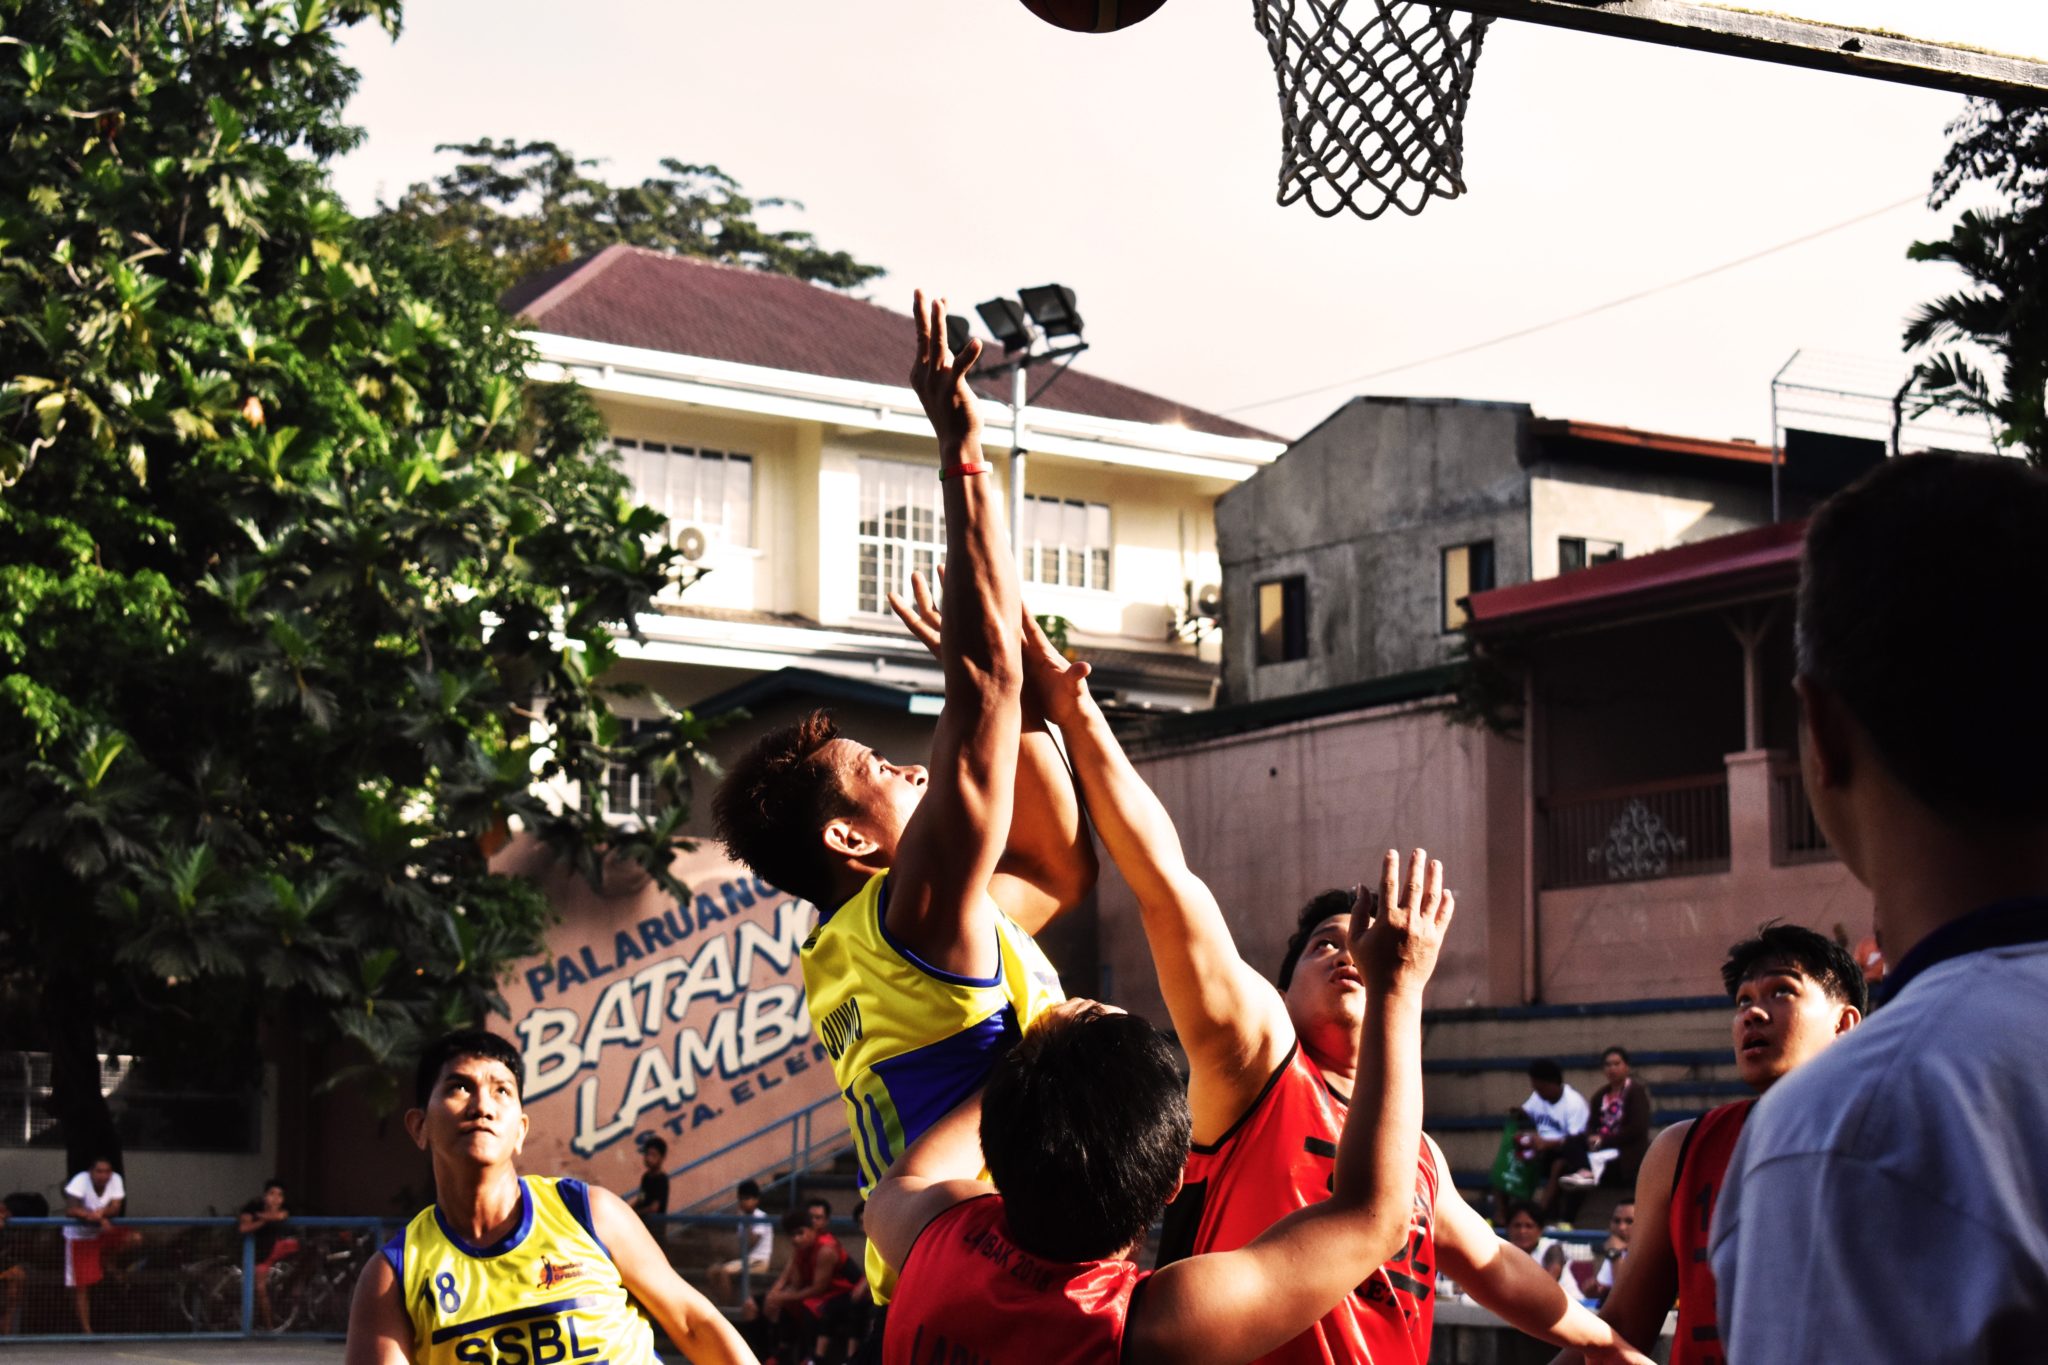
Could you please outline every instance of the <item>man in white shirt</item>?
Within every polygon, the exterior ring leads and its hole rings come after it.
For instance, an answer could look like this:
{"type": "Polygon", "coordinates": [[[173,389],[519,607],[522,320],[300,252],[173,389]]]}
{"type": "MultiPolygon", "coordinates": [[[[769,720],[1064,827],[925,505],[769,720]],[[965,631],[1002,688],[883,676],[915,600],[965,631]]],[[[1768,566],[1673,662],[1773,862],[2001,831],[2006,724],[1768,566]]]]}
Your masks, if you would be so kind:
{"type": "MultiPolygon", "coordinates": [[[[1518,1143],[1517,1158],[1533,1167],[1540,1185],[1554,1155],[1562,1148],[1567,1138],[1584,1133],[1590,1120],[1590,1105],[1583,1095],[1564,1081],[1560,1064],[1547,1058],[1534,1060],[1527,1070],[1534,1089],[1519,1107],[1534,1124],[1534,1134],[1524,1134],[1518,1143]]],[[[1498,1217],[1504,1225],[1509,1215],[1507,1197],[1497,1193],[1498,1217]]],[[[1552,1211],[1539,1199],[1538,1210],[1546,1216],[1552,1211]]]]}
{"type": "Polygon", "coordinates": [[[91,1335],[90,1291],[103,1277],[102,1256],[118,1248],[122,1240],[117,1233],[108,1236],[110,1222],[125,1209],[125,1185],[107,1158],[100,1158],[72,1177],[64,1187],[65,1213],[70,1222],[63,1229],[65,1256],[65,1284],[71,1289],[81,1332],[91,1335]]]}
{"type": "MultiPolygon", "coordinates": [[[[743,1222],[738,1226],[736,1248],[741,1254],[735,1258],[713,1264],[708,1270],[713,1302],[723,1307],[735,1303],[734,1280],[742,1274],[743,1265],[751,1279],[764,1280],[773,1254],[774,1220],[761,1210],[761,1189],[756,1181],[749,1179],[741,1182],[736,1189],[736,1209],[743,1222]]],[[[751,1283],[745,1306],[747,1321],[758,1311],[752,1301],[762,1286],[751,1283]]]]}
{"type": "Polygon", "coordinates": [[[1769,1091],[1749,1118],[1728,1169],[1710,1234],[1722,1338],[1730,1365],[1827,1360],[1900,1360],[1922,1365],[2038,1359],[2048,1336],[2048,1092],[2041,1055],[2048,1017],[2048,635],[2048,476],[2013,459],[1924,455],[1894,458],[1822,507],[1808,531],[1796,617],[1803,776],[1818,824],[1849,871],[1873,893],[1877,927],[1893,965],[1873,1018],[1769,1091]]]}

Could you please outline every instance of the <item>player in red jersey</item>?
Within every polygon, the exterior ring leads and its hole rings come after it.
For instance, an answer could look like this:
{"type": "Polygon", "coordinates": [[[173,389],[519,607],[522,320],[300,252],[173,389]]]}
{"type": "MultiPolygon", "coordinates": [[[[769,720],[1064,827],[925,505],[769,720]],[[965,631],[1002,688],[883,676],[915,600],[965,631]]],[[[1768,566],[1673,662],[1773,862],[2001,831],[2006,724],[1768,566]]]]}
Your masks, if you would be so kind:
{"type": "MultiPolygon", "coordinates": [[[[1213,894],[1189,869],[1171,818],[1126,758],[1085,684],[1086,665],[1073,665],[1061,686],[1045,685],[1049,715],[1063,730],[1096,830],[1137,897],[1167,1008],[1191,1067],[1188,1095],[1194,1144],[1181,1194],[1170,1210],[1161,1259],[1242,1248],[1275,1222],[1328,1196],[1338,1136],[1352,1104],[1372,1099],[1371,1086],[1353,1067],[1372,997],[1351,949],[1360,929],[1351,892],[1319,898],[1304,915],[1275,988],[1241,959],[1213,894]]],[[[1428,1359],[1436,1272],[1445,1271],[1475,1299],[1524,1332],[1599,1355],[1618,1351],[1617,1336],[1526,1257],[1509,1248],[1457,1193],[1436,1145],[1420,1135],[1410,1147],[1410,1218],[1403,1248],[1302,1334],[1272,1349],[1265,1360],[1290,1364],[1421,1362],[1428,1359]]],[[[1049,646],[1027,638],[1027,668],[1041,667],[1049,646]]]]}
{"type": "Polygon", "coordinates": [[[1397,854],[1386,853],[1381,876],[1386,914],[1350,934],[1345,945],[1371,989],[1352,1062],[1362,1094],[1339,1134],[1327,1196],[1283,1219],[1242,1249],[1188,1258],[1147,1276],[1130,1259],[1178,1184],[1188,1148],[1189,1112],[1171,1045],[1144,1020],[1088,1002],[1070,1002],[1043,1016],[992,1073],[982,1103],[978,1147],[943,1130],[964,1127],[945,1120],[877,1187],[867,1207],[867,1230],[887,1260],[903,1268],[886,1327],[884,1365],[1167,1365],[1241,1365],[1297,1335],[1408,1244],[1415,1153],[1421,1141],[1421,996],[1454,909],[1437,865],[1416,850],[1401,888],[1397,854]],[[923,1171],[971,1169],[983,1158],[994,1182],[932,1178],[923,1171]]]}
{"type": "MultiPolygon", "coordinates": [[[[1648,1150],[1636,1184],[1637,1224],[1601,1316],[1637,1348],[1651,1350],[1675,1301],[1679,1309],[1669,1365],[1724,1365],[1716,1317],[1716,1281],[1708,1260],[1709,1230],[1722,1179],[1755,1099],[1745,1098],[1665,1128],[1648,1150]]],[[[1736,1066],[1744,1082],[1760,1094],[1855,1028],[1867,1007],[1867,987],[1861,968],[1839,943],[1800,926],[1772,924],[1731,948],[1721,974],[1735,1006],[1732,1027],[1736,1066]]],[[[1581,1357],[1565,1351],[1551,1365],[1568,1365],[1581,1357]]]]}

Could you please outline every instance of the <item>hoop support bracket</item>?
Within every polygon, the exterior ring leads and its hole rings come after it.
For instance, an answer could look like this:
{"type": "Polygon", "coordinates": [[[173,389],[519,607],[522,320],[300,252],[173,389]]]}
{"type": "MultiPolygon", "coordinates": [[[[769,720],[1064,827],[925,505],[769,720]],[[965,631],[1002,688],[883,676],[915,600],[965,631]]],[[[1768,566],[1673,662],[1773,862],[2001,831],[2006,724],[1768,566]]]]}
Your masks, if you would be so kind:
{"type": "Polygon", "coordinates": [[[1921,41],[1898,34],[1676,0],[1438,0],[1446,7],[1476,14],[1889,81],[2031,105],[2048,104],[2048,62],[1955,45],[1921,41]]]}

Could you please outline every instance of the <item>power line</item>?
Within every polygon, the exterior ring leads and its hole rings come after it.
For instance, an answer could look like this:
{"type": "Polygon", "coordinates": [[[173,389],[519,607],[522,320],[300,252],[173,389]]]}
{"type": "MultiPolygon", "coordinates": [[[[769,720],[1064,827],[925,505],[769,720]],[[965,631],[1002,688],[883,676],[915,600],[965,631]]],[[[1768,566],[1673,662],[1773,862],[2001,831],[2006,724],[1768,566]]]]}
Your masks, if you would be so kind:
{"type": "Polygon", "coordinates": [[[1223,409],[1224,414],[1236,414],[1366,382],[1504,344],[1655,296],[1711,277],[1819,239],[1921,201],[1924,195],[1916,194],[1715,266],[1527,327],[1411,361],[1272,398],[1223,409]]]}

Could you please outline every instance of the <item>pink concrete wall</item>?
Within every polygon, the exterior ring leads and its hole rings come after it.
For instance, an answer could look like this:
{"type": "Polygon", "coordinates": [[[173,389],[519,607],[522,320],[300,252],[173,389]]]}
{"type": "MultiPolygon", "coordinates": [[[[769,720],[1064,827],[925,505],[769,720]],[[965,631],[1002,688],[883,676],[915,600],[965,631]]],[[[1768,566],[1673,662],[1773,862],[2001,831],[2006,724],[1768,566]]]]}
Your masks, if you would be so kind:
{"type": "Polygon", "coordinates": [[[1555,1003],[1710,994],[1720,990],[1718,969],[1728,947],[1771,918],[1802,924],[1826,934],[1841,923],[1854,942],[1872,923],[1872,899],[1837,860],[1775,866],[1772,861],[1770,752],[1755,751],[1728,755],[1730,819],[1730,871],[1720,874],[1543,891],[1537,899],[1537,944],[1545,1001],[1555,1003]]]}
{"type": "MultiPolygon", "coordinates": [[[[1489,751],[1505,749],[1492,766],[1520,780],[1519,745],[1447,722],[1439,707],[1402,707],[1337,716],[1136,757],[1136,765],[1174,817],[1192,868],[1215,891],[1243,956],[1268,976],[1276,969],[1299,906],[1317,891],[1376,878],[1381,851],[1421,844],[1445,861],[1447,879],[1458,894],[1458,921],[1430,990],[1432,1005],[1488,1003],[1488,945],[1508,911],[1507,953],[1516,951],[1513,929],[1521,910],[1520,860],[1488,857],[1489,751]]],[[[1099,888],[1101,951],[1115,1003],[1165,1023],[1153,967],[1130,890],[1106,859],[1099,888]]],[[[1501,817],[1519,836],[1518,787],[1509,785],[1501,817]]]]}

